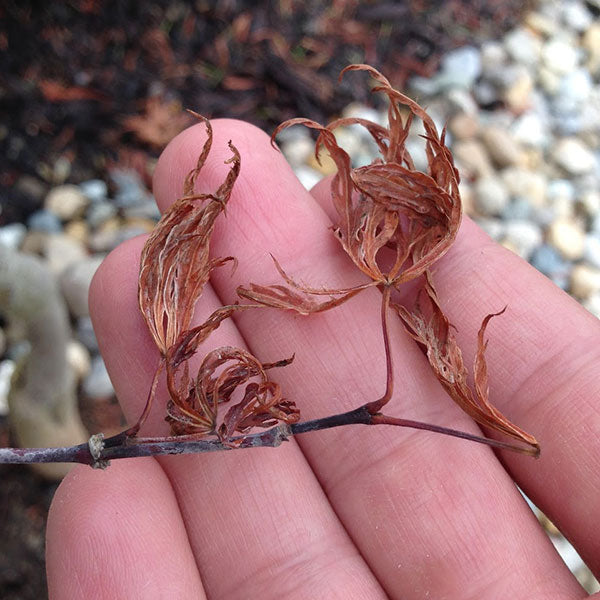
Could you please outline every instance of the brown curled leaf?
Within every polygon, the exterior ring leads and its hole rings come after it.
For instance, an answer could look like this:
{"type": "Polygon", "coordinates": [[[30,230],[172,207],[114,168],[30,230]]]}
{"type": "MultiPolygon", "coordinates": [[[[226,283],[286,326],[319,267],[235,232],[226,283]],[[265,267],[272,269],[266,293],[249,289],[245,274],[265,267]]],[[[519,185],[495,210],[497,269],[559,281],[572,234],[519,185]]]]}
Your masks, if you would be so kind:
{"type": "Polygon", "coordinates": [[[405,325],[407,331],[423,348],[435,375],[449,395],[461,408],[478,423],[514,438],[539,450],[539,445],[535,438],[512,423],[496,408],[489,401],[489,393],[485,355],[486,346],[485,331],[490,319],[501,314],[506,310],[486,315],[478,334],[478,345],[474,368],[475,389],[473,393],[467,382],[468,373],[463,361],[462,353],[458,345],[449,322],[440,307],[430,276],[425,286],[426,308],[420,303],[424,298],[419,299],[415,308],[410,310],[403,306],[391,303],[405,325]]]}
{"type": "Polygon", "coordinates": [[[196,303],[210,275],[211,270],[233,259],[229,257],[213,260],[209,259],[209,244],[216,218],[224,209],[229,198],[240,168],[240,157],[236,148],[230,143],[233,155],[229,162],[233,165],[225,181],[214,194],[194,194],[194,185],[211,148],[212,140],[212,129],[208,120],[201,117],[206,124],[208,136],[196,166],[187,177],[184,187],[184,196],[175,202],[164,214],[146,243],[142,252],[138,293],[140,309],[156,345],[163,356],[189,326],[196,303]]]}

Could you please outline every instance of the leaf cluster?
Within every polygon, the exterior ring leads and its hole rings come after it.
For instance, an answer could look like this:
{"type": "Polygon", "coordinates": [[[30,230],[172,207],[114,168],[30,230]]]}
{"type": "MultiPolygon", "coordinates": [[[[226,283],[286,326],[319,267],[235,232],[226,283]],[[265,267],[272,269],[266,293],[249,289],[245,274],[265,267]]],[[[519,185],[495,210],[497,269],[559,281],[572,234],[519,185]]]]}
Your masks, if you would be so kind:
{"type": "MultiPolygon", "coordinates": [[[[144,414],[132,432],[136,433],[149,412],[159,372],[165,369],[169,399],[167,415],[174,436],[218,435],[221,441],[229,444],[237,433],[245,434],[256,427],[268,427],[278,423],[296,424],[300,417],[294,403],[284,398],[278,384],[268,378],[267,371],[290,363],[292,359],[265,364],[245,350],[226,346],[207,353],[194,378],[190,374],[190,360],[213,331],[236,311],[259,307],[289,310],[306,315],[333,309],[367,288],[377,287],[381,292],[381,318],[387,377],[384,395],[363,405],[373,423],[408,424],[380,412],[393,396],[394,380],[388,326],[389,313],[395,314],[426,355],[435,375],[452,399],[477,422],[519,442],[502,446],[536,456],[539,452],[538,440],[512,423],[489,402],[485,330],[494,313],[486,316],[479,330],[472,388],[468,382],[468,373],[452,327],[443,310],[430,267],[450,249],[459,229],[462,213],[458,174],[445,141],[445,131],[439,133],[432,119],[417,103],[393,88],[384,76],[368,65],[351,65],[342,72],[365,71],[376,81],[372,91],[385,94],[389,100],[388,127],[360,118],[339,119],[325,126],[308,119],[292,119],[278,126],[272,137],[288,126],[301,124],[317,131],[316,157],[324,147],[338,166],[330,188],[337,219],[333,232],[348,257],[367,278],[363,284],[347,289],[320,289],[297,283],[273,258],[283,283],[268,285],[250,283],[237,289],[239,297],[251,303],[220,307],[201,325],[190,327],[194,309],[212,270],[236,259],[210,257],[210,242],[216,218],[225,210],[240,169],[240,154],[230,141],[230,171],[221,186],[212,194],[195,194],[195,184],[212,146],[212,131],[208,119],[198,116],[206,125],[208,136],[196,166],[186,178],[183,195],[164,215],[143,249],[139,281],[139,306],[162,357],[144,414]],[[357,124],[367,129],[379,148],[380,157],[367,166],[352,168],[350,157],[336,142],[335,128],[357,124]],[[406,144],[414,118],[422,120],[428,172],[417,170],[406,144]],[[419,289],[411,301],[400,288],[411,280],[419,289]],[[235,391],[243,386],[239,400],[233,400],[235,391]],[[222,418],[221,404],[231,406],[222,418]]],[[[432,430],[456,434],[433,425],[432,430]]]]}

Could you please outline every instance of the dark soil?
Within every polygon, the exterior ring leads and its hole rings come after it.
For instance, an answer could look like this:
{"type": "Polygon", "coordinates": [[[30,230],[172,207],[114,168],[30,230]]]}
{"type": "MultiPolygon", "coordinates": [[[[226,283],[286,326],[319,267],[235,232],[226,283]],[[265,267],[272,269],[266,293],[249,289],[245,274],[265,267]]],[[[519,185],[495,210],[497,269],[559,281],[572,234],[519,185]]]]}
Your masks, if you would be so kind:
{"type": "MultiPolygon", "coordinates": [[[[282,120],[299,115],[327,122],[352,100],[368,101],[353,86],[350,79],[337,86],[339,70],[353,62],[367,62],[380,69],[400,89],[412,74],[433,74],[443,52],[460,45],[497,37],[518,21],[526,3],[513,0],[408,0],[404,2],[343,0],[335,2],[287,0],[257,2],[234,0],[185,2],[172,0],[137,0],[44,2],[31,0],[7,0],[0,4],[0,177],[0,225],[23,221],[42,204],[46,189],[65,180],[76,183],[94,177],[106,178],[107,169],[114,164],[136,168],[148,180],[147,167],[168,141],[191,121],[181,108],[190,108],[208,116],[242,118],[270,131],[282,120]]],[[[44,569],[44,531],[47,512],[56,485],[45,483],[24,467],[0,466],[0,598],[7,600],[38,600],[47,596],[44,569]]],[[[9,445],[7,423],[0,418],[0,444],[9,445]]]]}

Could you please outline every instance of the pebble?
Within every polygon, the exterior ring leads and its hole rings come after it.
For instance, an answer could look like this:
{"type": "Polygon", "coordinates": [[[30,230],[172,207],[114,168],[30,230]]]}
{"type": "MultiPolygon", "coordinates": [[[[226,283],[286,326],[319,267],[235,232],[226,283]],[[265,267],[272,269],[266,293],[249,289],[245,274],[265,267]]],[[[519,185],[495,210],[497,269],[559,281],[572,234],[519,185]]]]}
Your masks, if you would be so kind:
{"type": "Polygon", "coordinates": [[[27,234],[27,227],[21,223],[11,223],[11,224],[0,227],[0,244],[10,249],[15,250],[19,249],[23,243],[27,234]]]}
{"type": "Polygon", "coordinates": [[[466,178],[479,177],[483,177],[493,174],[493,169],[485,148],[483,144],[477,140],[459,140],[454,143],[453,148],[453,152],[456,163],[460,166],[461,176],[466,178]]]}
{"type": "Polygon", "coordinates": [[[83,344],[91,354],[97,354],[99,350],[98,344],[90,316],[84,316],[77,319],[76,330],[76,334],[77,340],[83,344]]]}
{"type": "Polygon", "coordinates": [[[531,96],[534,86],[534,82],[532,77],[526,67],[512,70],[507,70],[506,73],[511,73],[511,80],[502,94],[502,98],[506,103],[512,112],[519,114],[525,111],[531,104],[531,96]]]}
{"type": "Polygon", "coordinates": [[[570,1],[570,2],[561,3],[562,19],[569,28],[581,33],[593,24],[593,18],[591,14],[581,2],[570,1]]]}
{"type": "Polygon", "coordinates": [[[564,74],[575,69],[577,67],[579,59],[579,52],[573,43],[561,38],[556,37],[547,41],[544,45],[541,52],[543,61],[547,68],[559,74],[564,74]]]}
{"type": "Polygon", "coordinates": [[[45,242],[43,252],[50,270],[57,275],[60,275],[67,267],[84,259],[87,255],[85,248],[80,242],[62,232],[61,234],[47,235],[45,242]]]}
{"type": "Polygon", "coordinates": [[[452,117],[448,125],[448,129],[456,139],[462,140],[475,138],[478,134],[480,129],[480,124],[478,116],[470,113],[461,112],[452,117]]]}
{"type": "Polygon", "coordinates": [[[478,49],[472,46],[463,46],[445,54],[441,61],[441,71],[438,77],[438,87],[447,89],[457,87],[470,88],[481,73],[482,67],[482,63],[480,53],[478,49]]]}
{"type": "Polygon", "coordinates": [[[35,212],[30,215],[27,221],[27,228],[31,231],[39,231],[47,233],[60,233],[62,230],[62,223],[60,219],[56,214],[45,209],[43,209],[35,212]]]}
{"type": "Polygon", "coordinates": [[[600,318],[600,292],[592,295],[583,302],[583,306],[591,313],[598,318],[600,318]]]}
{"type": "Polygon", "coordinates": [[[583,257],[585,245],[585,233],[580,225],[571,219],[559,218],[550,224],[547,236],[548,242],[562,254],[567,260],[577,260],[583,257]]]}
{"type": "Polygon", "coordinates": [[[0,417],[6,417],[9,413],[8,397],[10,389],[11,379],[15,369],[16,365],[14,361],[9,359],[0,361],[0,417]]]}
{"type": "Polygon", "coordinates": [[[313,151],[309,156],[307,162],[308,166],[317,172],[324,176],[332,175],[337,172],[337,167],[335,162],[328,152],[322,150],[319,154],[318,160],[313,151]]]}
{"type": "Polygon", "coordinates": [[[583,258],[588,263],[596,268],[600,268],[600,238],[599,234],[589,233],[585,237],[583,258]]]}
{"type": "Polygon", "coordinates": [[[85,221],[81,220],[76,220],[70,222],[65,225],[64,230],[65,234],[79,242],[84,246],[86,246],[88,241],[89,233],[89,229],[88,225],[85,221]]]}
{"type": "Polygon", "coordinates": [[[520,143],[526,146],[530,146],[536,148],[544,148],[548,146],[550,138],[548,131],[547,125],[541,115],[533,111],[527,111],[520,115],[513,123],[510,128],[515,140],[520,143]]]}
{"type": "Polygon", "coordinates": [[[523,162],[522,151],[519,145],[509,131],[499,127],[491,126],[484,129],[482,135],[482,140],[493,162],[500,168],[521,164],[523,162]]]}
{"type": "Polygon", "coordinates": [[[474,186],[474,194],[475,208],[482,216],[496,216],[501,214],[506,208],[509,202],[510,198],[505,186],[500,178],[494,175],[482,177],[477,180],[474,186]]]}
{"type": "Polygon", "coordinates": [[[5,330],[1,327],[0,328],[0,357],[3,357],[7,347],[7,343],[5,330]]]}
{"type": "MultiPolygon", "coordinates": [[[[312,153],[314,155],[314,144],[313,140],[305,136],[303,136],[292,142],[282,143],[281,150],[289,164],[295,169],[306,162],[312,153]]],[[[336,137],[337,139],[340,130],[338,130],[336,137]]],[[[357,136],[350,136],[355,140],[357,136]]]]}
{"type": "Polygon", "coordinates": [[[535,67],[540,59],[542,47],[542,40],[530,30],[523,27],[517,27],[505,35],[503,42],[507,53],[513,60],[530,68],[535,67]]]}
{"type": "Polygon", "coordinates": [[[503,221],[499,219],[489,218],[477,218],[477,223],[493,240],[499,241],[503,238],[504,234],[505,226],[503,221]]]}
{"type": "Polygon", "coordinates": [[[107,183],[99,179],[94,179],[80,183],[79,187],[81,191],[88,199],[92,203],[100,202],[106,200],[108,193],[107,183]]]}
{"type": "Polygon", "coordinates": [[[600,292],[600,269],[586,264],[578,264],[573,267],[571,274],[570,292],[578,298],[584,300],[596,293],[600,292]]]}
{"type": "Polygon", "coordinates": [[[520,167],[508,167],[501,172],[502,180],[511,197],[523,199],[527,201],[531,206],[537,208],[543,206],[546,200],[547,188],[547,180],[543,173],[531,171],[520,167]]]}
{"type": "Polygon", "coordinates": [[[597,162],[593,153],[577,138],[573,137],[560,139],[554,149],[552,156],[553,160],[561,167],[571,175],[578,175],[588,173],[594,170],[597,166],[597,162]]]}
{"type": "Polygon", "coordinates": [[[515,253],[528,261],[532,253],[543,241],[543,236],[541,228],[537,225],[529,221],[519,220],[510,221],[505,224],[505,233],[504,240],[510,243],[515,249],[515,253]]]}
{"type": "Polygon", "coordinates": [[[103,259],[102,255],[85,258],[72,264],[64,270],[60,278],[60,283],[62,292],[67,302],[71,314],[77,318],[89,316],[88,299],[89,288],[93,277],[103,259]]]}
{"type": "Polygon", "coordinates": [[[582,41],[582,45],[587,54],[586,68],[593,74],[597,74],[600,69],[600,22],[597,21],[592,23],[583,36],[582,41]]]}
{"type": "Polygon", "coordinates": [[[303,186],[308,190],[313,189],[311,188],[322,179],[322,175],[313,169],[307,166],[302,166],[294,170],[295,174],[303,186]]]}
{"type": "Polygon", "coordinates": [[[90,371],[83,381],[82,389],[84,394],[89,398],[93,400],[99,400],[108,398],[114,395],[114,389],[103,360],[101,356],[97,355],[92,358],[90,371]]]}
{"type": "Polygon", "coordinates": [[[113,169],[110,174],[111,179],[116,187],[116,192],[114,198],[115,205],[122,208],[134,206],[148,201],[150,195],[137,172],[129,169],[113,169]]]}
{"type": "Polygon", "coordinates": [[[47,188],[45,184],[37,178],[29,175],[23,175],[18,180],[16,184],[16,189],[20,191],[23,194],[38,201],[42,200],[46,194],[47,188]]]}
{"type": "Polygon", "coordinates": [[[48,211],[53,213],[63,221],[67,221],[82,216],[88,203],[87,197],[83,194],[78,186],[67,184],[53,188],[46,197],[44,203],[44,208],[48,211]]]}
{"type": "Polygon", "coordinates": [[[110,219],[117,215],[117,209],[112,202],[100,200],[90,205],[86,214],[86,219],[91,228],[95,229],[110,219]]]}
{"type": "Polygon", "coordinates": [[[555,248],[547,244],[543,244],[534,250],[530,258],[530,262],[537,270],[550,277],[557,275],[561,275],[568,277],[571,267],[570,263],[563,258],[555,248]]]}
{"type": "Polygon", "coordinates": [[[84,379],[91,372],[91,359],[88,351],[83,344],[75,340],[70,340],[67,345],[66,352],[67,360],[69,364],[74,371],[78,380],[84,379]]]}

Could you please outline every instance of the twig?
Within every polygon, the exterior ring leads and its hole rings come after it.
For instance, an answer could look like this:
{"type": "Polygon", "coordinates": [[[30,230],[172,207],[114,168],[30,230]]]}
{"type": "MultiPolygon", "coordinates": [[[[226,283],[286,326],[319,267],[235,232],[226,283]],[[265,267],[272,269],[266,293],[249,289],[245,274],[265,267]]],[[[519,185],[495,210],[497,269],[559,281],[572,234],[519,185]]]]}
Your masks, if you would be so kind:
{"type": "Polygon", "coordinates": [[[104,441],[100,434],[91,437],[90,443],[68,447],[50,448],[0,448],[0,464],[66,462],[87,464],[95,468],[106,468],[109,460],[125,458],[166,455],[200,453],[259,447],[277,447],[292,436],[341,426],[361,424],[368,425],[388,425],[421,429],[483,443],[493,447],[511,450],[538,457],[534,449],[486,438],[455,430],[415,421],[401,419],[379,414],[372,415],[366,405],[351,411],[322,418],[290,425],[283,423],[262,432],[233,438],[227,444],[217,438],[207,439],[195,439],[191,436],[156,438],[142,438],[130,437],[120,434],[104,441]]]}

